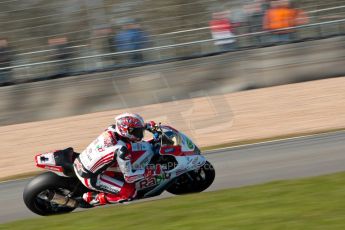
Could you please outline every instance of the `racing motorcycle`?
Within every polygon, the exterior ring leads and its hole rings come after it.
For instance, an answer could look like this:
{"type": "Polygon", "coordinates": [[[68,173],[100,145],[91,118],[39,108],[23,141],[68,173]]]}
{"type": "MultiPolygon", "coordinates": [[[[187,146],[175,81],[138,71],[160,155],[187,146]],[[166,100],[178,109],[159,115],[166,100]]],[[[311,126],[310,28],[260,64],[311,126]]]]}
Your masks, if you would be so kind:
{"type": "MultiPolygon", "coordinates": [[[[133,168],[147,167],[151,167],[154,173],[149,177],[144,178],[136,182],[137,195],[135,199],[142,199],[157,196],[166,191],[173,194],[178,195],[201,192],[208,188],[213,183],[215,176],[215,171],[210,162],[208,162],[199,149],[186,135],[172,127],[159,124],[153,133],[153,139],[137,143],[132,143],[132,153],[137,159],[133,168]],[[146,150],[149,154],[143,159],[139,158],[146,150]]],[[[72,148],[62,151],[58,151],[39,154],[35,156],[36,166],[49,171],[35,177],[25,186],[23,194],[24,202],[28,209],[37,214],[45,216],[66,213],[70,212],[77,208],[90,208],[93,206],[86,206],[82,199],[83,193],[90,191],[78,179],[73,168],[73,163],[78,154],[74,152],[72,148]]],[[[116,176],[116,171],[119,172],[117,165],[108,168],[106,174],[116,176]]]]}

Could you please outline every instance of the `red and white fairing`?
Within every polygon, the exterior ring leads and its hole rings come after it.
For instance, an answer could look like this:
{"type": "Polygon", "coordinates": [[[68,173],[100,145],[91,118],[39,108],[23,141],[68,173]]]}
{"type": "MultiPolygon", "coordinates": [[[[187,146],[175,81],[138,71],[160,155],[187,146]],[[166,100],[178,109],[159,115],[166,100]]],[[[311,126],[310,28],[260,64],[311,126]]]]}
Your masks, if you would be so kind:
{"type": "Polygon", "coordinates": [[[159,184],[163,184],[189,171],[195,170],[201,167],[206,163],[206,159],[204,156],[200,155],[200,151],[197,147],[186,135],[179,131],[169,126],[162,126],[162,132],[169,133],[169,138],[174,142],[173,144],[165,145],[164,144],[161,146],[159,154],[164,155],[170,155],[174,157],[177,162],[174,168],[168,171],[164,170],[159,164],[155,166],[156,171],[156,175],[161,174],[160,176],[156,177],[147,178],[136,183],[137,190],[144,189],[155,186],[159,184]]]}
{"type": "Polygon", "coordinates": [[[170,127],[166,126],[171,129],[175,133],[176,137],[177,145],[173,147],[174,151],[171,153],[169,153],[169,147],[163,146],[160,152],[162,154],[169,155],[173,155],[177,161],[177,167],[168,172],[174,177],[178,176],[188,171],[194,170],[199,168],[205,164],[206,158],[198,153],[198,150],[196,146],[185,134],[170,127]]]}

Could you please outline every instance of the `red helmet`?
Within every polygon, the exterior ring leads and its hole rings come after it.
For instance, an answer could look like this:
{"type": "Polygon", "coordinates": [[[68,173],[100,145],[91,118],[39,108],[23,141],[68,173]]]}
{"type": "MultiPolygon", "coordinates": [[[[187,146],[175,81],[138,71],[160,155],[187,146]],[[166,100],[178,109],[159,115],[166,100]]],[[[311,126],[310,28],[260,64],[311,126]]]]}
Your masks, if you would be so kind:
{"type": "Polygon", "coordinates": [[[145,128],[145,124],[143,118],[139,115],[137,114],[125,113],[120,115],[115,118],[116,126],[116,132],[121,136],[129,139],[129,140],[134,142],[141,141],[143,137],[145,128]]]}

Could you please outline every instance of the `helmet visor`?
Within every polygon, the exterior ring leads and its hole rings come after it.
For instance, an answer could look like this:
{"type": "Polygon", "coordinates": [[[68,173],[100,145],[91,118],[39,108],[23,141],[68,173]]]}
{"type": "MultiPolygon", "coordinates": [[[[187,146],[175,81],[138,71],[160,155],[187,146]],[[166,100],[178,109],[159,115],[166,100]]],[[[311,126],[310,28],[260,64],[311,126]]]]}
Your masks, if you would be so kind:
{"type": "Polygon", "coordinates": [[[139,140],[141,140],[142,139],[144,135],[144,130],[146,130],[142,127],[138,128],[129,128],[128,132],[129,134],[134,136],[139,140]]]}

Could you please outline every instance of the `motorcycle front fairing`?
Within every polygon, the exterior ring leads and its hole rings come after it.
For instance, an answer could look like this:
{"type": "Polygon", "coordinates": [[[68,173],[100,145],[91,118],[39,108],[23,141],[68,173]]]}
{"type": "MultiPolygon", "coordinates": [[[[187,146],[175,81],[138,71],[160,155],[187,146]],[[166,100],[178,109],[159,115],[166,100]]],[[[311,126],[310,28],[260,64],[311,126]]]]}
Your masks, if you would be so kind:
{"type": "MultiPolygon", "coordinates": [[[[160,137],[160,142],[158,152],[159,155],[163,156],[170,156],[174,158],[174,162],[170,162],[153,166],[157,174],[153,177],[147,178],[136,183],[136,188],[139,190],[144,190],[150,188],[162,192],[166,184],[172,181],[179,176],[189,171],[196,170],[201,167],[206,163],[206,158],[200,154],[199,148],[184,134],[173,128],[169,126],[160,126],[162,134],[160,137]],[[175,165],[168,165],[173,164],[175,165]]],[[[147,193],[151,194],[151,191],[147,193]]],[[[158,193],[153,193],[154,194],[160,194],[158,193]]]]}
{"type": "Polygon", "coordinates": [[[199,153],[201,153],[199,149],[186,135],[179,131],[169,126],[162,126],[163,134],[170,140],[166,145],[163,141],[160,151],[160,155],[171,155],[175,157],[177,164],[172,170],[165,172],[171,174],[172,177],[176,177],[185,173],[189,171],[195,170],[203,166],[206,162],[206,158],[199,153]]]}

